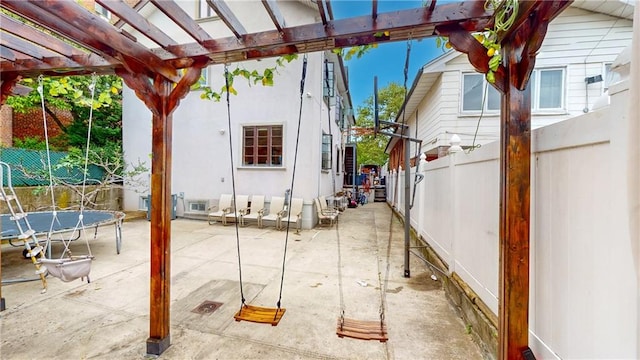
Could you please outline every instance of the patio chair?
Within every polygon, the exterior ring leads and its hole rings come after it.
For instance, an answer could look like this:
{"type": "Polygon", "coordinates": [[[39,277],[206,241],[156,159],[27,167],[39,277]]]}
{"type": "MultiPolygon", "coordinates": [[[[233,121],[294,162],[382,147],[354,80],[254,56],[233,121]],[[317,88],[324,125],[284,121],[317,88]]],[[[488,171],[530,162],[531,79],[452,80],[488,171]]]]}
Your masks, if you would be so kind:
{"type": "Polygon", "coordinates": [[[208,221],[209,225],[214,223],[218,220],[225,221],[226,214],[232,211],[232,194],[222,194],[219,201],[218,205],[209,208],[208,221]],[[211,211],[215,209],[217,211],[211,211]]]}
{"type": "Polygon", "coordinates": [[[232,211],[228,212],[222,218],[223,225],[227,226],[227,222],[231,221],[235,221],[236,217],[240,221],[243,215],[248,212],[248,205],[249,195],[236,195],[235,201],[233,206],[232,211]]]}
{"type": "Polygon", "coordinates": [[[279,223],[279,227],[283,230],[286,226],[287,222],[296,222],[296,233],[299,233],[301,229],[302,218],[303,204],[303,198],[292,198],[290,207],[290,211],[288,211],[281,216],[279,223]]]}
{"type": "MultiPolygon", "coordinates": [[[[328,221],[330,226],[334,226],[332,224],[338,220],[338,212],[327,210],[323,211],[322,208],[321,202],[323,202],[318,198],[314,198],[318,218],[319,220],[319,224],[321,224],[328,221]]],[[[326,202],[325,205],[326,207],[326,202]]]]}
{"type": "Polygon", "coordinates": [[[259,225],[261,223],[261,219],[264,214],[265,209],[264,204],[265,195],[253,195],[251,198],[251,205],[248,213],[243,214],[240,219],[241,226],[246,226],[246,220],[256,220],[259,225]]]}
{"type": "Polygon", "coordinates": [[[284,204],[285,200],[284,197],[274,196],[271,199],[271,201],[268,214],[262,216],[259,223],[259,227],[262,228],[265,220],[270,221],[274,221],[276,224],[276,229],[279,224],[280,218],[284,212],[284,204]]]}
{"type": "Polygon", "coordinates": [[[329,207],[326,200],[325,196],[320,196],[319,195],[318,200],[320,204],[322,212],[326,214],[333,215],[339,215],[340,213],[339,209],[336,208],[332,206],[329,207]]]}

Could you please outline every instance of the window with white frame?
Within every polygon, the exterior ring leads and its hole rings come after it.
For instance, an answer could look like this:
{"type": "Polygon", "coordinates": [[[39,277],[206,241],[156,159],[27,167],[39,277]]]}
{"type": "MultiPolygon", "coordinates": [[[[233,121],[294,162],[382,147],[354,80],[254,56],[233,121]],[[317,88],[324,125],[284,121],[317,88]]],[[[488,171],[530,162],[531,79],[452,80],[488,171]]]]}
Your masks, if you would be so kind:
{"type": "Polygon", "coordinates": [[[493,111],[500,111],[500,95],[497,90],[486,81],[483,74],[475,73],[464,73],[462,81],[463,94],[462,99],[462,112],[493,111]]]}
{"type": "Polygon", "coordinates": [[[322,138],[322,170],[331,170],[332,166],[332,135],[330,134],[323,133],[322,138]]]}
{"type": "MultiPolygon", "coordinates": [[[[532,72],[529,83],[531,90],[531,107],[532,111],[555,111],[564,109],[565,77],[565,72],[563,68],[552,68],[548,69],[536,69],[532,72]]],[[[483,74],[473,73],[464,73],[462,79],[462,89],[461,112],[477,112],[481,111],[492,112],[498,112],[500,109],[500,94],[494,87],[488,84],[483,74]]]]}
{"type": "Polygon", "coordinates": [[[282,167],[283,145],[283,125],[260,125],[256,126],[243,126],[243,155],[242,166],[271,167],[282,167]]]}
{"type": "Polygon", "coordinates": [[[560,110],[564,109],[565,75],[564,69],[560,68],[550,68],[548,69],[534,69],[531,75],[529,85],[531,89],[531,107],[532,111],[547,111],[560,110]]]}
{"type": "Polygon", "coordinates": [[[212,17],[216,15],[213,9],[208,5],[206,0],[199,0],[198,3],[198,18],[207,18],[212,17]]]}

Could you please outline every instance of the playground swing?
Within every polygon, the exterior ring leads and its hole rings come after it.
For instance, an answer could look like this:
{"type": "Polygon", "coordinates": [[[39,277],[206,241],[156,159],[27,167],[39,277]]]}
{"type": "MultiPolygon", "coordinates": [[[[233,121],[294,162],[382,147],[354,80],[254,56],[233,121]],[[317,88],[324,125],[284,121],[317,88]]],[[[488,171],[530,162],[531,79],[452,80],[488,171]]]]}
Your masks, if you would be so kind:
{"type": "MultiPolygon", "coordinates": [[[[302,116],[302,109],[305,79],[306,79],[307,56],[305,55],[303,61],[302,75],[300,85],[300,102],[297,133],[293,166],[288,209],[287,214],[287,222],[282,265],[282,273],[280,282],[279,297],[275,308],[264,307],[247,304],[244,294],[243,287],[242,270],[238,224],[239,222],[236,213],[235,226],[236,240],[238,260],[239,280],[241,300],[241,306],[238,312],[234,316],[235,321],[246,321],[258,323],[270,324],[276,327],[286,311],[281,305],[285,268],[288,241],[291,216],[291,199],[293,199],[296,168],[298,150],[300,134],[300,127],[302,116]]],[[[231,164],[233,164],[233,151],[231,129],[231,118],[229,92],[229,72],[225,65],[225,85],[227,90],[226,97],[228,121],[229,147],[231,164]]],[[[235,179],[235,174],[232,166],[231,169],[232,187],[234,203],[236,198],[235,179]]]]}
{"type": "MultiPolygon", "coordinates": [[[[392,232],[390,230],[387,244],[386,259],[386,268],[384,280],[381,278],[380,263],[379,259],[377,260],[378,272],[378,278],[380,294],[379,320],[358,320],[345,317],[346,307],[345,307],[342,277],[342,265],[341,248],[339,226],[336,226],[336,231],[338,254],[338,270],[340,301],[340,315],[337,322],[336,334],[341,338],[346,337],[363,340],[377,340],[385,343],[388,339],[388,334],[385,322],[386,294],[390,264],[389,260],[391,247],[392,232]]],[[[405,100],[406,102],[407,90],[406,86],[411,46],[411,42],[408,40],[404,72],[404,79],[405,100]]],[[[378,122],[377,82],[374,78],[374,82],[375,130],[376,135],[378,131],[377,126],[378,122]]],[[[416,179],[414,182],[414,193],[415,191],[415,185],[420,181],[416,172],[416,179]]],[[[403,112],[403,127],[405,124],[403,112]]],[[[376,248],[378,247],[376,237],[376,248]]]]}
{"type": "Polygon", "coordinates": [[[46,114],[44,111],[44,101],[42,77],[39,77],[39,82],[38,91],[40,95],[43,109],[43,122],[46,148],[49,183],[49,191],[51,195],[52,207],[52,216],[51,223],[46,240],[47,253],[49,254],[49,258],[43,257],[38,260],[49,274],[66,282],[72,281],[79,278],[87,278],[87,282],[90,282],[89,275],[93,258],[88,240],[86,236],[84,220],[84,213],[89,150],[90,144],[93,113],[93,107],[97,77],[94,72],[92,76],[92,81],[89,87],[91,94],[90,112],[88,122],[88,127],[85,153],[80,207],[77,220],[75,226],[66,238],[61,232],[58,239],[62,244],[64,248],[59,258],[52,258],[51,247],[52,237],[56,223],[59,223],[58,214],[56,207],[48,133],[47,129],[46,114]],[[87,253],[82,255],[73,255],[70,249],[71,242],[75,240],[81,235],[85,241],[87,249],[87,253]],[[74,238],[75,233],[79,234],[74,238]]]}
{"type": "MultiPolygon", "coordinates": [[[[344,296],[342,277],[342,267],[339,222],[336,222],[336,230],[338,257],[338,271],[340,304],[340,315],[337,321],[336,333],[340,338],[347,337],[365,340],[378,340],[385,343],[388,339],[386,326],[384,322],[384,310],[385,306],[384,295],[385,289],[379,285],[381,292],[380,321],[366,321],[351,319],[345,317],[346,310],[344,296]]],[[[328,80],[329,76],[328,62],[325,58],[325,78],[327,88],[329,88],[328,80]]],[[[332,172],[332,177],[333,192],[336,193],[335,177],[332,172]]],[[[331,131],[331,119],[330,112],[328,112],[328,119],[329,131],[331,131]]],[[[380,285],[382,285],[381,279],[379,278],[380,285]]],[[[389,264],[388,257],[387,264],[389,264]]]]}

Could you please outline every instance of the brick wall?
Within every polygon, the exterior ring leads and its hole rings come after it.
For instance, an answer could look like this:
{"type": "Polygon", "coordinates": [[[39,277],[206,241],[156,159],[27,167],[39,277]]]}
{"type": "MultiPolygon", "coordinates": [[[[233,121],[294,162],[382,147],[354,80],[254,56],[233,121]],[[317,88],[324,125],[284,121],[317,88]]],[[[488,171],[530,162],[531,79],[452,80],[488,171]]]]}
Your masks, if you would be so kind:
{"type": "MultiPolygon", "coordinates": [[[[42,113],[41,109],[34,109],[26,113],[14,113],[13,122],[13,137],[23,139],[26,137],[39,137],[40,139],[44,139],[44,131],[42,113]]],[[[58,135],[62,134],[62,131],[56,123],[52,120],[51,116],[47,115],[47,127],[48,135],[50,139],[58,135]]],[[[65,126],[69,125],[72,121],[72,117],[69,111],[56,109],[54,112],[60,120],[65,126]]]]}
{"type": "Polygon", "coordinates": [[[13,119],[13,109],[9,106],[3,105],[0,109],[0,146],[7,147],[11,147],[13,144],[13,125],[12,127],[13,119]]]}

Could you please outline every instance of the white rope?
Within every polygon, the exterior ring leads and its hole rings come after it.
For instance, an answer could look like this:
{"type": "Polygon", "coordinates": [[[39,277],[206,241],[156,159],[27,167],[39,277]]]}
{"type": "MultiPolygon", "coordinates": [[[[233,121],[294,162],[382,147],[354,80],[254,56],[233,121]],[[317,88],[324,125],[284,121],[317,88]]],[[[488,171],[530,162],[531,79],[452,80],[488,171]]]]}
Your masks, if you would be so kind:
{"type": "MultiPolygon", "coordinates": [[[[47,121],[46,116],[44,95],[43,94],[44,90],[43,83],[43,77],[41,74],[38,78],[38,85],[37,90],[40,96],[41,100],[41,104],[43,119],[43,124],[45,139],[47,161],[49,181],[49,190],[51,195],[51,199],[53,208],[53,213],[55,217],[56,212],[55,207],[55,195],[53,189],[53,182],[51,161],[49,141],[47,121]]],[[[53,221],[52,224],[53,227],[53,221]]]]}
{"type": "MultiPolygon", "coordinates": [[[[97,80],[97,76],[94,72],[92,75],[92,81],[89,87],[91,94],[90,112],[89,116],[88,125],[86,146],[85,153],[84,164],[83,179],[81,195],[80,212],[77,223],[71,236],[77,231],[82,230],[86,227],[83,222],[86,192],[86,184],[88,168],[88,161],[90,145],[92,123],[94,99],[95,99],[95,89],[97,80]]],[[[86,236],[86,230],[83,234],[87,247],[88,253],[88,257],[92,257],[92,255],[88,240],[86,236]]]]}
{"type": "MultiPolygon", "coordinates": [[[[97,76],[94,72],[92,76],[92,81],[89,87],[91,94],[90,111],[88,123],[88,130],[85,155],[80,207],[78,221],[69,236],[69,239],[65,239],[62,235],[60,241],[64,244],[64,249],[60,257],[62,260],[68,253],[71,257],[71,252],[69,248],[74,234],[78,231],[84,230],[85,226],[83,220],[83,216],[86,193],[86,185],[88,166],[88,160],[91,132],[93,112],[93,107],[95,99],[95,91],[97,76]]],[[[38,89],[41,99],[44,126],[49,182],[49,186],[51,195],[52,207],[52,220],[47,238],[47,247],[50,248],[51,240],[51,236],[54,232],[54,223],[60,224],[57,214],[54,191],[52,169],[50,152],[48,131],[47,126],[45,108],[43,82],[42,76],[40,76],[38,89]]],[[[88,240],[84,234],[83,234],[87,247],[88,253],[88,257],[93,257],[91,251],[88,240]]]]}

